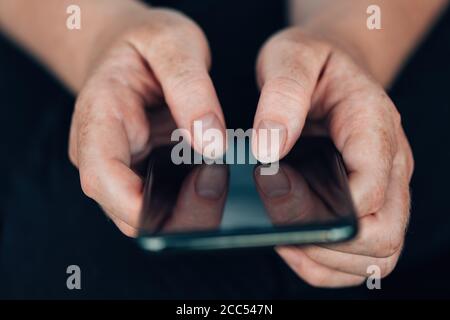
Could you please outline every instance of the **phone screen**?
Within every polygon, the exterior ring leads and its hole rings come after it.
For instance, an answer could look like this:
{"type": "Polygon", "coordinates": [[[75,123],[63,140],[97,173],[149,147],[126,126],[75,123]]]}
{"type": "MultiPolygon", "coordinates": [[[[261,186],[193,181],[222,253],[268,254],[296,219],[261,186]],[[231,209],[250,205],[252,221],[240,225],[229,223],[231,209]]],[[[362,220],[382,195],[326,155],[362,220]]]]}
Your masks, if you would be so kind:
{"type": "Polygon", "coordinates": [[[150,153],[144,191],[144,202],[141,217],[141,233],[138,239],[140,244],[145,248],[154,251],[173,247],[180,248],[225,248],[341,241],[351,238],[356,232],[355,212],[348,186],[347,175],[341,158],[330,139],[322,137],[301,137],[288,155],[276,164],[266,165],[257,162],[251,154],[248,141],[234,141],[226,152],[234,154],[221,164],[175,164],[173,160],[173,145],[159,146],[150,153]],[[243,159],[239,159],[238,155],[245,155],[243,159]]]}

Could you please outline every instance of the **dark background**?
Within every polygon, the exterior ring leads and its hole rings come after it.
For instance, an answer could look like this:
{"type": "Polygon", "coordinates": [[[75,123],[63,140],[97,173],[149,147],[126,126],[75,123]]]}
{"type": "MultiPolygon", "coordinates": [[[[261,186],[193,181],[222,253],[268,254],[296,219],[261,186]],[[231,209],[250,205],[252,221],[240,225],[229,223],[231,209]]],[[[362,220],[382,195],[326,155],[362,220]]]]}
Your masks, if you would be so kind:
{"type": "MultiPolygon", "coordinates": [[[[450,150],[449,124],[450,116],[450,62],[450,14],[446,13],[433,31],[406,65],[390,93],[402,115],[405,129],[414,151],[416,168],[412,183],[413,211],[404,252],[395,271],[382,282],[382,289],[376,292],[361,288],[327,290],[311,288],[300,280],[271,249],[245,250],[174,255],[150,255],[139,250],[131,240],[120,234],[112,222],[108,221],[97,205],[82,194],[76,169],[71,166],[67,157],[68,132],[74,98],[40,66],[20,50],[0,36],[0,107],[1,113],[0,136],[1,148],[0,169],[0,297],[5,298],[314,298],[362,298],[450,297],[450,278],[447,274],[450,267],[450,212],[448,203],[450,150]],[[80,265],[82,272],[82,291],[69,291],[66,287],[66,267],[72,264],[80,265]]],[[[270,34],[284,26],[284,9],[282,1],[164,1],[165,5],[179,8],[197,21],[207,34],[213,53],[212,76],[230,128],[251,126],[258,97],[254,76],[254,63],[258,48],[270,34]]],[[[155,5],[163,1],[151,1],[155,5]]]]}

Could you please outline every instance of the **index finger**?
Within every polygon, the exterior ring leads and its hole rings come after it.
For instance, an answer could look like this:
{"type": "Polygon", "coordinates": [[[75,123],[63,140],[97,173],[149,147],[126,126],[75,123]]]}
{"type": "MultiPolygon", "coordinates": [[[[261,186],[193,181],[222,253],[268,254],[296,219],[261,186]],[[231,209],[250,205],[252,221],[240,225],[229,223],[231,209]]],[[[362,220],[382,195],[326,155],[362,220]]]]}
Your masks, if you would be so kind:
{"type": "MultiPolygon", "coordinates": [[[[195,41],[190,35],[186,36],[182,31],[179,35],[176,31],[172,33],[167,31],[169,35],[157,36],[151,44],[135,43],[138,49],[146,59],[161,85],[166,102],[178,126],[189,131],[191,136],[187,137],[197,152],[204,154],[206,145],[213,144],[208,150],[217,150],[218,155],[207,155],[213,158],[222,155],[226,147],[225,131],[226,125],[220,104],[212,81],[208,72],[209,58],[209,50],[206,41],[195,41]],[[220,133],[220,139],[212,139],[204,133],[209,129],[213,129],[220,133]]],[[[197,38],[202,39],[203,35],[197,38]]]]}

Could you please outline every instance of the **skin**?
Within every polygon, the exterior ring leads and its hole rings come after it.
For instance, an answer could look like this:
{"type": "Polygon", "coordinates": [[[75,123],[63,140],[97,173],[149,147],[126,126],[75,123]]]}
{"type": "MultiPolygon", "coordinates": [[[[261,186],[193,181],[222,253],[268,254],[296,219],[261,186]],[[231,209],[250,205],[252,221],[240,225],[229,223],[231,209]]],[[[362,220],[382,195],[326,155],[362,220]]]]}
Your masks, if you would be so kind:
{"type": "Polygon", "coordinates": [[[285,124],[289,133],[282,154],[288,152],[300,134],[306,117],[323,122],[335,144],[342,154],[349,173],[350,188],[359,215],[360,229],[357,239],[347,244],[324,247],[313,246],[305,248],[290,247],[277,249],[280,254],[305,281],[317,286],[345,286],[358,284],[364,281],[365,267],[379,261],[375,258],[391,259],[394,266],[401,250],[409,214],[409,192],[408,187],[413,168],[412,154],[401,126],[400,117],[395,107],[380,85],[362,69],[357,66],[347,54],[307,35],[297,29],[289,29],[273,37],[262,50],[258,65],[263,85],[260,100],[254,122],[262,118],[269,118],[285,124]],[[358,275],[352,272],[357,257],[361,271],[358,275]],[[301,61],[309,61],[306,66],[301,61]],[[310,268],[314,263],[318,268],[310,268]],[[293,54],[286,57],[285,52],[293,54]]]}
{"type": "Polygon", "coordinates": [[[384,91],[383,86],[388,86],[410,51],[427,30],[427,26],[447,1],[341,1],[295,1],[293,13],[296,26],[283,31],[270,38],[262,49],[257,63],[257,73],[262,92],[255,118],[255,125],[262,119],[273,119],[286,126],[287,138],[280,151],[282,156],[288,152],[301,132],[306,118],[322,122],[333,141],[342,154],[349,173],[350,188],[358,213],[360,230],[356,239],[347,243],[327,246],[287,247],[276,248],[279,254],[301,278],[313,286],[322,287],[354,286],[363,283],[368,275],[367,269],[371,264],[380,267],[382,278],[394,270],[402,249],[409,216],[410,191],[409,184],[413,171],[413,160],[412,153],[402,128],[400,116],[394,105],[384,91]],[[385,26],[393,30],[372,36],[357,11],[366,8],[370,4],[379,4],[388,17],[385,26]]]}
{"type": "MultiPolygon", "coordinates": [[[[254,120],[254,128],[275,128],[280,130],[280,157],[286,155],[302,131],[306,118],[317,121],[330,136],[342,154],[349,173],[350,187],[359,216],[360,232],[356,240],[340,245],[276,248],[280,255],[300,277],[313,286],[334,287],[357,285],[363,283],[367,266],[375,264],[381,267],[383,277],[389,274],[395,266],[402,247],[409,214],[409,183],[413,170],[412,154],[401,125],[400,115],[384,90],[394,78],[402,63],[427,30],[445,4],[445,0],[387,0],[383,1],[341,0],[298,0],[291,6],[292,26],[272,36],[261,49],[256,65],[256,72],[261,94],[254,120]],[[366,8],[370,3],[382,6],[384,30],[370,32],[365,28],[366,8]]],[[[147,109],[163,104],[167,105],[178,126],[191,131],[193,122],[204,118],[209,127],[223,131],[226,127],[218,99],[208,72],[210,56],[207,40],[198,26],[187,17],[174,11],[151,8],[130,0],[80,0],[76,2],[82,9],[82,31],[69,31],[65,28],[66,8],[71,1],[51,0],[0,0],[0,28],[47,66],[78,96],[73,116],[69,144],[69,157],[79,170],[82,189],[90,197],[97,201],[123,232],[130,234],[138,227],[142,198],[142,181],[129,167],[148,149],[152,128],[146,115],[147,109]]],[[[194,147],[201,152],[200,141],[193,140],[194,147]]]]}

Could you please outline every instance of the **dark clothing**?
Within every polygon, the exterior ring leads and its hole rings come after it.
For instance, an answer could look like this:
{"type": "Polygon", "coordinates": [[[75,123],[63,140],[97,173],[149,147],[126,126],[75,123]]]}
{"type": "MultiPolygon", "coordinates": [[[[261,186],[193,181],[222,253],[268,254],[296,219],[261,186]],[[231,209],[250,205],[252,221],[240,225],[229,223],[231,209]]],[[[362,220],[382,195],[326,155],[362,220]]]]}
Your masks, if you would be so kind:
{"type": "MultiPolygon", "coordinates": [[[[141,251],[131,240],[122,235],[105,216],[97,205],[82,194],[76,169],[69,162],[67,155],[68,133],[74,98],[41,67],[5,39],[0,37],[0,98],[2,117],[0,140],[2,145],[0,198],[0,297],[9,298],[321,298],[450,296],[450,279],[446,274],[450,264],[450,214],[448,198],[450,175],[450,136],[448,126],[450,118],[450,97],[448,87],[450,79],[450,41],[450,13],[446,15],[404,69],[390,94],[403,116],[403,123],[415,155],[416,169],[412,184],[413,203],[412,217],[403,256],[393,274],[382,281],[382,290],[375,292],[364,288],[327,290],[311,288],[295,275],[271,249],[245,250],[203,253],[151,255],[141,251]],[[80,265],[82,272],[82,290],[69,291],[66,287],[66,267],[73,264],[80,265]]],[[[211,44],[213,59],[212,76],[224,110],[228,127],[251,127],[258,97],[254,74],[255,56],[265,38],[285,25],[281,1],[246,1],[239,2],[217,1],[165,1],[166,5],[183,10],[203,27],[211,44]]]]}

